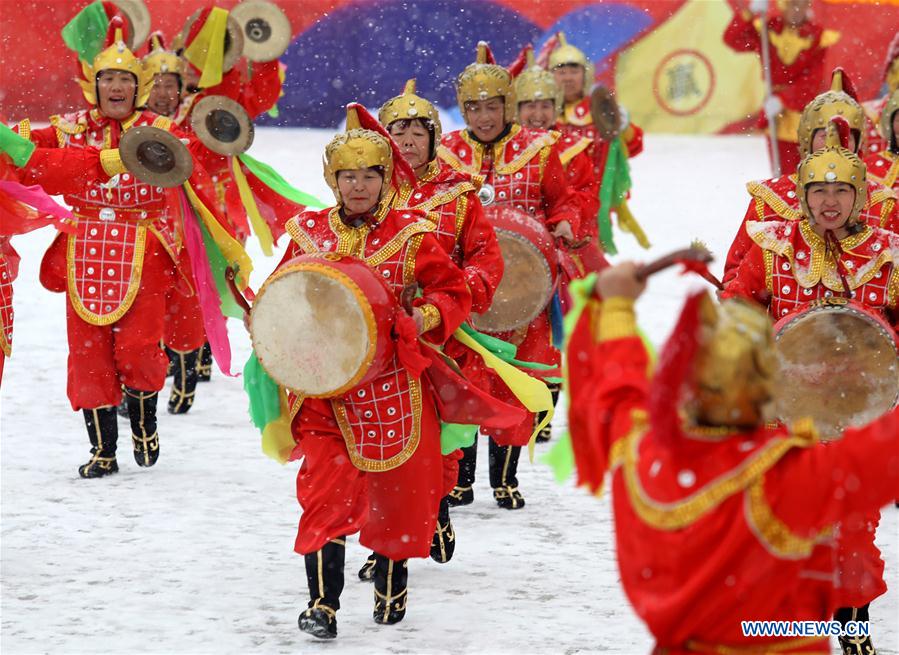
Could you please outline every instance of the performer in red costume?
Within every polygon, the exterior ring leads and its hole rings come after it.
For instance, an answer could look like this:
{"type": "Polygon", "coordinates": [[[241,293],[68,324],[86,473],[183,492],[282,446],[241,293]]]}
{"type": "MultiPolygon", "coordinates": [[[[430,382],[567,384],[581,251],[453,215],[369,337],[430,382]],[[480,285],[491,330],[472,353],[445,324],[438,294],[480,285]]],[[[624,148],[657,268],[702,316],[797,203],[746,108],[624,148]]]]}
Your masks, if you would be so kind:
{"type": "MultiPolygon", "coordinates": [[[[384,125],[415,172],[417,185],[403,184],[393,198],[392,204],[396,209],[411,208],[427,212],[427,216],[435,225],[434,236],[462,273],[472,296],[471,311],[483,313],[489,308],[503,272],[503,260],[493,227],[485,216],[477,192],[482,181],[480,177],[452,169],[439,161],[436,151],[443,135],[438,110],[426,99],[416,94],[415,80],[409,80],[402,94],[387,101],[379,111],[379,121],[384,125]]],[[[438,522],[431,548],[431,558],[441,562],[448,562],[454,552],[455,536],[449,517],[449,494],[456,485],[462,452],[457,450],[444,457],[444,477],[446,485],[438,514],[438,522]]],[[[443,351],[458,363],[466,378],[483,388],[490,389],[486,371],[480,357],[451,337],[443,351]]],[[[374,569],[373,555],[360,572],[360,578],[369,579],[374,569]]]]}
{"type": "Polygon", "coordinates": [[[867,119],[867,148],[869,153],[880,153],[888,149],[888,145],[886,137],[881,128],[881,118],[883,110],[892,95],[899,87],[899,33],[898,31],[888,47],[884,65],[883,78],[886,89],[886,93],[881,97],[863,103],[867,119]]]}
{"type": "Polygon", "coordinates": [[[811,19],[811,0],[782,0],[778,2],[780,12],[772,16],[767,16],[768,2],[753,3],[746,0],[731,0],[735,15],[723,34],[725,44],[739,52],[761,52],[762,46],[761,28],[763,20],[750,11],[751,6],[766,17],[771,67],[772,96],[766,101],[765,111],[760,115],[759,126],[764,129],[769,125],[766,115],[775,116],[775,122],[780,168],[779,174],[789,175],[794,173],[802,155],[797,149],[797,132],[801,111],[815,96],[825,78],[824,63],[827,49],[839,41],[839,33],[825,29],[811,19]]]}
{"type": "MultiPolygon", "coordinates": [[[[826,147],[806,157],[798,168],[798,187],[803,216],[799,222],[772,221],[747,223],[746,230],[755,243],[722,293],[723,298],[738,296],[762,303],[772,317],[779,318],[797,310],[816,300],[835,296],[854,299],[869,309],[882,314],[895,326],[899,273],[895,264],[899,259],[899,235],[866,224],[859,219],[867,195],[865,164],[849,148],[849,129],[845,120],[834,118],[829,125],[826,147]]],[[[842,578],[851,582],[853,589],[844,594],[838,620],[867,620],[869,603],[886,591],[883,575],[884,564],[874,543],[874,534],[880,515],[873,511],[859,521],[842,525],[838,553],[842,578]]],[[[848,653],[867,653],[862,644],[849,644],[848,653]]]]}
{"type": "MultiPolygon", "coordinates": [[[[42,151],[36,154],[34,144],[18,135],[4,125],[0,123],[0,383],[2,378],[5,359],[11,356],[13,339],[13,283],[17,276],[20,258],[11,243],[11,237],[50,225],[70,233],[74,232],[71,212],[58,205],[38,187],[27,187],[18,182],[19,176],[16,166],[23,166],[31,159],[42,160],[42,165],[59,165],[62,161],[56,151],[42,151]]],[[[101,174],[98,151],[92,151],[83,159],[81,168],[101,174]]]]}
{"type": "MultiPolygon", "coordinates": [[[[559,32],[552,42],[548,60],[548,66],[563,94],[563,106],[557,120],[556,128],[566,137],[571,137],[577,142],[583,137],[599,145],[599,151],[606,145],[593,122],[592,102],[589,91],[594,82],[594,66],[583,51],[568,42],[563,32],[559,32]]],[[[626,110],[619,106],[621,138],[627,149],[627,157],[634,157],[643,151],[643,130],[638,126],[630,122],[626,110]]],[[[600,151],[595,157],[595,179],[601,183],[604,171],[604,160],[600,151]]]]}
{"type": "MultiPolygon", "coordinates": [[[[163,341],[170,362],[173,379],[172,390],[168,403],[168,412],[174,414],[182,414],[189,411],[195,399],[201,355],[206,336],[198,295],[192,284],[183,276],[179,276],[166,297],[165,335],[163,341]]],[[[184,87],[184,71],[186,64],[175,52],[166,49],[163,36],[160,32],[154,32],[149,39],[148,53],[142,59],[146,75],[153,81],[147,103],[148,109],[164,117],[175,119],[184,87]]],[[[170,223],[166,232],[172,236],[166,244],[173,259],[178,262],[181,270],[190,270],[190,263],[179,227],[181,222],[175,213],[169,215],[170,223]]],[[[211,373],[211,360],[207,349],[208,367],[211,373]]]]}
{"type": "MultiPolygon", "coordinates": [[[[329,400],[292,398],[292,429],[297,445],[293,458],[304,457],[297,479],[297,497],[303,509],[294,550],[304,556],[311,601],[298,620],[300,629],[322,639],[336,637],[336,617],[344,579],[345,536],[361,530],[360,543],[376,552],[374,621],[388,625],[403,620],[406,608],[407,559],[429,556],[444,480],[435,392],[429,382],[404,364],[405,349],[416,348],[417,341],[402,346],[378,378],[347,395],[329,400]],[[388,425],[371,417],[395,416],[397,420],[388,425]]],[[[398,332],[417,331],[427,342],[442,344],[470,313],[471,299],[464,277],[434,237],[435,225],[419,210],[391,208],[392,197],[404,182],[414,184],[414,174],[386,132],[359,104],[348,106],[347,131],[335,137],[325,149],[325,177],[338,199],[337,207],[319,211],[307,211],[288,221],[287,230],[292,239],[283,262],[305,253],[334,252],[364,259],[382,275],[399,300],[406,286],[416,284],[422,293],[413,302],[414,326],[409,316],[398,316],[398,332]]]]}
{"type": "MultiPolygon", "coordinates": [[[[580,247],[566,251],[576,268],[563,269],[569,278],[582,277],[587,273],[600,270],[608,265],[599,245],[597,216],[599,205],[599,190],[601,180],[596,176],[597,152],[595,137],[579,136],[579,131],[569,129],[559,138],[554,147],[565,170],[568,184],[580,207],[579,229],[576,236],[580,247]]],[[[556,128],[563,104],[563,94],[553,75],[534,63],[532,50],[529,45],[524,54],[524,68],[520,72],[512,71],[515,81],[515,97],[517,105],[517,122],[523,127],[533,130],[552,130],[556,128]]]]}
{"type": "Polygon", "coordinates": [[[865,160],[869,175],[890,189],[899,194],[899,137],[899,89],[892,92],[892,94],[881,110],[880,121],[880,130],[884,136],[884,148],[879,152],[870,154],[865,160]]]}
{"type": "MultiPolygon", "coordinates": [[[[18,133],[42,148],[63,148],[62,155],[76,157],[71,162],[50,166],[33,157],[19,175],[25,184],[39,183],[49,193],[63,193],[75,216],[78,231],[67,239],[56,237],[41,265],[41,283],[51,291],[68,292],[67,319],[69,349],[68,393],[73,409],[83,411],[92,447],[90,460],[78,470],[82,477],[100,477],[117,472],[116,445],[118,432],[115,409],[121,399],[124,384],[131,423],[134,455],[139,466],[153,466],[159,455],[159,439],[156,429],[156,398],[164,382],[167,361],[159,345],[164,331],[165,297],[174,281],[175,264],[165,248],[169,212],[180,211],[166,190],[140,181],[124,168],[117,148],[122,134],[135,126],[155,126],[186,140],[188,136],[173,129],[170,120],[136,108],[144,105],[150,88],[142,65],[123,42],[124,23],[119,16],[111,20],[105,47],[90,61],[81,61],[84,79],[80,81],[84,97],[93,108],[50,118],[50,127],[33,130],[28,119],[17,124],[18,133]],[[94,148],[98,150],[103,177],[83,164],[94,148]]],[[[195,165],[193,176],[201,187],[205,171],[195,165]]],[[[196,141],[187,141],[193,153],[200,147],[196,141]]],[[[195,202],[203,203],[202,192],[195,202]]]]}
{"type": "MultiPolygon", "coordinates": [[[[863,110],[854,96],[851,84],[842,69],[835,69],[831,89],[819,95],[805,107],[800,118],[798,131],[800,151],[804,156],[823,147],[825,127],[832,117],[841,116],[847,120],[850,128],[850,148],[859,154],[865,152],[863,143],[865,119],[863,110]]],[[[745,225],[751,221],[769,221],[773,220],[798,221],[802,217],[795,173],[768,180],[749,182],[746,187],[752,198],[725,261],[723,280],[725,284],[733,277],[737,268],[751,248],[753,243],[746,230],[745,225]]],[[[873,179],[868,180],[867,199],[861,213],[861,221],[869,225],[895,231],[899,226],[895,194],[888,188],[873,179]]]]}
{"type": "Polygon", "coordinates": [[[628,599],[657,642],[653,653],[679,655],[698,653],[830,653],[826,638],[749,637],[743,634],[741,620],[828,620],[845,591],[835,587],[832,527],[888,504],[899,492],[899,411],[894,411],[865,428],[849,430],[841,441],[822,446],[812,426],[765,427],[777,379],[770,321],[760,310],[733,299],[716,308],[708,296],[694,295],[688,302],[651,378],[648,353],[636,331],[634,304],[646,286],[633,263],[625,263],[599,273],[598,290],[603,302],[591,301],[569,343],[571,395],[570,429],[579,482],[597,493],[610,471],[619,571],[628,599]]]}
{"type": "MultiPolygon", "coordinates": [[[[438,154],[442,162],[454,170],[482,177],[496,204],[510,206],[545,223],[554,236],[571,243],[578,228],[580,215],[576,200],[568,187],[565,172],[553,147],[557,134],[530,130],[514,123],[515,109],[513,85],[509,72],[494,63],[487,43],[478,44],[477,60],[461,73],[457,82],[457,99],[467,128],[444,135],[438,154]]],[[[512,429],[483,429],[490,438],[490,480],[498,506],[508,509],[518,509],[524,506],[524,498],[518,489],[517,466],[521,446],[527,443],[534,426],[534,414],[528,414],[528,418],[512,429]]],[[[543,312],[525,328],[514,332],[504,332],[492,335],[516,345],[518,359],[554,366],[560,364],[560,353],[553,345],[548,310],[543,312]]],[[[476,445],[466,450],[460,466],[460,476],[450,504],[459,505],[472,503],[476,445]]],[[[496,376],[491,375],[491,395],[505,402],[520,405],[506,385],[496,376]]]]}

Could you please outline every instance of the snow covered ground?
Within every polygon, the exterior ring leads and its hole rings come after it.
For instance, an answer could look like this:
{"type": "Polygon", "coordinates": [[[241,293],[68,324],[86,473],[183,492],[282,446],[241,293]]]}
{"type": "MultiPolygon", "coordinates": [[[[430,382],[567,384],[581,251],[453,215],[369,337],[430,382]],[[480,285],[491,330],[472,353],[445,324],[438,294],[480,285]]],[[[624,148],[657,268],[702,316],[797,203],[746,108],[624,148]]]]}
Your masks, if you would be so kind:
{"type": "MultiPolygon", "coordinates": [[[[14,239],[23,261],[15,289],[16,324],[14,357],[7,364],[2,387],[0,462],[2,477],[2,648],[4,653],[554,653],[648,653],[652,641],[628,605],[618,582],[608,498],[597,500],[569,486],[557,486],[545,465],[522,462],[519,476],[528,507],[516,513],[497,509],[492,499],[484,470],[477,483],[475,504],[452,513],[459,541],[454,560],[445,566],[418,559],[410,564],[410,602],[406,620],[394,627],[380,627],[371,621],[372,587],[354,579],[366,553],[351,539],[347,555],[347,577],[336,643],[318,643],[296,631],[296,617],[307,597],[302,559],[291,552],[299,511],[294,498],[295,465],[282,467],[261,455],[258,435],[249,422],[240,379],[226,379],[216,371],[212,383],[200,386],[192,413],[174,418],[163,411],[167,389],[160,403],[161,460],[153,470],[138,469],[130,457],[126,421],[121,420],[121,473],[106,481],[79,480],[76,468],[87,459],[88,443],[81,415],[71,412],[66,399],[64,297],[44,291],[36,280],[40,258],[52,235],[45,231],[14,239]]],[[[668,137],[647,135],[645,153],[632,162],[635,193],[631,206],[655,244],[650,256],[638,250],[628,235],[617,236],[622,256],[650,257],[701,238],[722,257],[747,206],[743,182],[766,175],[767,166],[762,139],[751,137],[668,137]]],[[[331,195],[321,176],[321,152],[330,135],[325,131],[259,129],[252,154],[279,169],[292,183],[330,202],[331,195]]],[[[873,605],[873,634],[880,653],[899,654],[899,509],[885,509],[877,538],[886,559],[889,593],[873,605]]],[[[691,281],[668,272],[655,278],[639,307],[641,323],[657,344],[664,341],[691,281]]],[[[241,325],[231,322],[237,362],[244,362],[249,349],[241,325]]],[[[254,251],[257,286],[277,262],[254,251]]],[[[553,424],[561,432],[564,418],[553,424]]]]}

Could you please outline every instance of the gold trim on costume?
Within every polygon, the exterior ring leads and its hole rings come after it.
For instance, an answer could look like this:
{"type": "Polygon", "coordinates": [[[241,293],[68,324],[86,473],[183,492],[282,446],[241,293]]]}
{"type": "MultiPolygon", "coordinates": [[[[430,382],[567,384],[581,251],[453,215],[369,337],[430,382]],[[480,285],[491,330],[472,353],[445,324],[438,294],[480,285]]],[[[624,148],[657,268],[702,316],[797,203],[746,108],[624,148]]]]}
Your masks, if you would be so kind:
{"type": "Polygon", "coordinates": [[[31,136],[31,128],[30,119],[25,118],[18,123],[18,134],[22,137],[26,139],[30,140],[31,136]]]}
{"type": "Polygon", "coordinates": [[[610,297],[598,304],[594,303],[591,308],[597,329],[593,336],[597,342],[601,342],[637,336],[637,328],[634,307],[634,299],[622,297],[610,297]],[[598,320],[595,318],[598,313],[598,320]]]}
{"type": "Polygon", "coordinates": [[[833,528],[823,530],[813,539],[800,536],[793,531],[775,515],[765,495],[764,486],[764,475],[751,483],[744,496],[744,514],[748,525],[759,541],[769,553],[780,559],[799,560],[809,557],[816,545],[830,536],[833,528]]]}
{"type": "Polygon", "coordinates": [[[289,219],[285,224],[285,230],[291,238],[306,254],[310,254],[320,252],[317,246],[312,239],[299,224],[299,214],[289,219]]]}
{"type": "Polygon", "coordinates": [[[442,317],[438,308],[432,304],[428,304],[419,305],[418,309],[423,313],[423,324],[422,333],[427,332],[440,326],[442,322],[442,317]]]}
{"type": "MultiPolygon", "coordinates": [[[[773,209],[778,216],[790,221],[799,221],[803,216],[799,208],[792,208],[773,190],[763,183],[752,181],[746,184],[747,192],[755,198],[761,201],[773,209]]],[[[788,177],[793,181],[795,187],[796,178],[795,174],[788,177]]],[[[760,219],[764,220],[762,213],[759,213],[760,219]]]]}
{"type": "Polygon", "coordinates": [[[645,414],[642,410],[634,410],[633,427],[627,439],[622,470],[625,484],[632,507],[642,521],[655,529],[666,531],[681,529],[700,519],[733,495],[742,491],[778,462],[780,458],[794,447],[803,447],[812,443],[809,439],[796,436],[772,439],[736,467],[728,471],[684,499],[672,502],[660,502],[650,498],[642,486],[637,468],[640,443],[648,432],[645,414]]]}
{"type": "MultiPolygon", "coordinates": [[[[74,235],[68,235],[67,254],[67,282],[68,294],[74,310],[81,319],[92,325],[101,326],[108,325],[121,319],[131,307],[139,289],[145,253],[147,228],[143,225],[138,225],[134,245],[134,252],[131,265],[131,272],[128,289],[116,310],[108,314],[101,315],[88,311],[76,291],[75,270],[75,247],[78,236],[74,235]]],[[[103,305],[101,300],[98,304],[103,305]]]]}
{"type": "Polygon", "coordinates": [[[585,137],[581,137],[575,144],[560,152],[560,160],[563,166],[567,166],[573,158],[588,148],[593,143],[592,139],[585,137]]]}
{"type": "Polygon", "coordinates": [[[468,194],[463,194],[457,198],[455,215],[454,238],[456,242],[458,242],[464,229],[467,215],[468,203],[468,194]]]}
{"type": "Polygon", "coordinates": [[[414,235],[434,232],[435,228],[434,224],[429,221],[425,220],[413,223],[404,227],[381,248],[367,257],[365,257],[365,261],[371,266],[378,266],[398,252],[409,239],[414,235]]]}

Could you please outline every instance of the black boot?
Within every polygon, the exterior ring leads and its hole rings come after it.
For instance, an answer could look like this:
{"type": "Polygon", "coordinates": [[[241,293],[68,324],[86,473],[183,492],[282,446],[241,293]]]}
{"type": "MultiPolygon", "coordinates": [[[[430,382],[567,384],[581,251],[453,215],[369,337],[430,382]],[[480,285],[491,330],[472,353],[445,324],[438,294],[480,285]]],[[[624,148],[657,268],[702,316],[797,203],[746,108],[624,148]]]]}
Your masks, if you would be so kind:
{"type": "MultiPolygon", "coordinates": [[[[552,430],[551,422],[545,425],[536,436],[536,443],[544,443],[550,441],[552,430]]],[[[553,407],[556,407],[560,393],[560,386],[557,384],[548,385],[551,392],[553,407]]],[[[548,412],[540,412],[535,417],[535,427],[543,420],[547,413],[548,412]]]]}
{"type": "Polygon", "coordinates": [[[209,343],[207,342],[202,346],[197,364],[198,382],[208,382],[211,380],[212,362],[213,362],[209,343]]]}
{"type": "Polygon", "coordinates": [[[79,467],[79,475],[83,478],[99,478],[118,472],[118,468],[115,455],[118,434],[116,408],[111,406],[99,408],[82,410],[91,445],[91,459],[85,464],[79,467]]]}
{"type": "Polygon", "coordinates": [[[125,392],[128,405],[132,434],[132,442],[135,460],[140,467],[150,467],[155,464],[159,456],[159,439],[157,430],[156,409],[158,392],[142,391],[126,387],[125,392]]]}
{"type": "Polygon", "coordinates": [[[339,598],[344,586],[345,538],[341,537],[328,542],[322,549],[304,556],[307,581],[310,594],[310,600],[307,608],[298,616],[298,626],[300,630],[320,639],[332,639],[337,637],[336,611],[340,608],[339,598]]]}
{"type": "Polygon", "coordinates": [[[125,388],[122,384],[122,396],[121,400],[116,409],[118,416],[125,418],[129,418],[128,408],[127,401],[127,396],[125,392],[125,388]]]}
{"type": "Polygon", "coordinates": [[[477,454],[477,434],[474,443],[470,446],[462,449],[463,456],[459,463],[459,471],[457,484],[452,491],[448,494],[446,498],[450,506],[461,506],[473,503],[473,485],[475,477],[477,454]]]}
{"type": "Polygon", "coordinates": [[[430,550],[430,557],[435,561],[439,563],[446,563],[451,560],[454,552],[455,544],[455,533],[450,518],[448,496],[441,499],[438,512],[437,523],[430,550]]]}
{"type": "MultiPolygon", "coordinates": [[[[838,637],[840,647],[841,655],[877,655],[870,636],[842,636],[838,637]]],[[[869,604],[865,605],[857,608],[849,607],[839,608],[834,615],[834,619],[839,621],[840,625],[845,628],[846,624],[851,621],[860,622],[869,622],[869,604]]]]}
{"type": "Polygon", "coordinates": [[[383,624],[394,624],[400,622],[405,616],[407,600],[407,581],[408,577],[407,560],[395,561],[376,553],[376,560],[374,580],[375,585],[373,618],[376,623],[383,624]]]}
{"type": "Polygon", "coordinates": [[[513,510],[522,508],[525,504],[523,497],[518,490],[517,465],[521,450],[521,446],[500,446],[490,437],[489,444],[489,462],[490,482],[494,492],[494,498],[499,506],[506,509],[513,510]]]}
{"type": "Polygon", "coordinates": [[[363,565],[358,572],[358,576],[361,581],[370,582],[374,580],[374,571],[376,560],[376,556],[373,551],[368,557],[363,565]]]}
{"type": "Polygon", "coordinates": [[[200,353],[200,349],[184,352],[177,351],[165,348],[174,366],[173,384],[170,398],[168,402],[168,412],[172,414],[183,414],[189,411],[194,401],[198,375],[198,369],[197,365],[200,353]]]}

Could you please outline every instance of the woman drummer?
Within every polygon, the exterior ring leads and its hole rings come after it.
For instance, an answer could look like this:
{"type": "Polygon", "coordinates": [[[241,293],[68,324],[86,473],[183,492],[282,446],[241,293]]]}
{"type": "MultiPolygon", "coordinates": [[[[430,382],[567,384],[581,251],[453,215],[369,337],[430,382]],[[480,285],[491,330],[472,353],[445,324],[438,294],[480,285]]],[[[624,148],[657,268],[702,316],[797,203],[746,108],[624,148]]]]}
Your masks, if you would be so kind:
{"type": "MultiPolygon", "coordinates": [[[[826,147],[803,158],[797,172],[797,185],[803,216],[800,221],[747,222],[746,229],[754,244],[721,294],[723,298],[742,296],[763,304],[775,320],[807,307],[811,302],[833,297],[850,299],[883,316],[895,327],[899,274],[895,268],[899,257],[899,238],[894,233],[862,223],[859,216],[866,199],[866,169],[864,163],[849,148],[849,124],[839,115],[828,122],[826,147]]],[[[842,566],[843,606],[834,617],[843,622],[850,620],[868,621],[868,604],[886,591],[880,554],[874,543],[874,531],[879,520],[878,512],[852,525],[842,525],[837,555],[842,566]]]]}
{"type": "Polygon", "coordinates": [[[295,545],[296,552],[304,556],[311,601],[298,618],[299,629],[321,639],[336,637],[336,612],[344,583],[345,536],[360,531],[360,544],[376,552],[374,621],[385,625],[399,622],[405,615],[408,558],[428,557],[444,485],[440,443],[440,429],[433,390],[420,375],[424,367],[416,336],[436,344],[443,343],[469,313],[472,299],[462,274],[434,237],[432,224],[421,211],[391,208],[390,199],[403,181],[414,182],[414,174],[382,127],[360,105],[350,104],[347,113],[347,132],[337,135],[325,148],[325,177],[337,197],[337,205],[329,209],[303,212],[287,222],[287,231],[292,239],[281,265],[302,254],[329,252],[356,257],[368,263],[400,300],[404,290],[414,285],[420,290],[411,317],[400,311],[394,327],[404,341],[374,380],[334,399],[292,398],[292,430],[297,447],[292,458],[305,457],[297,476],[297,498],[303,509],[295,545]]]}

